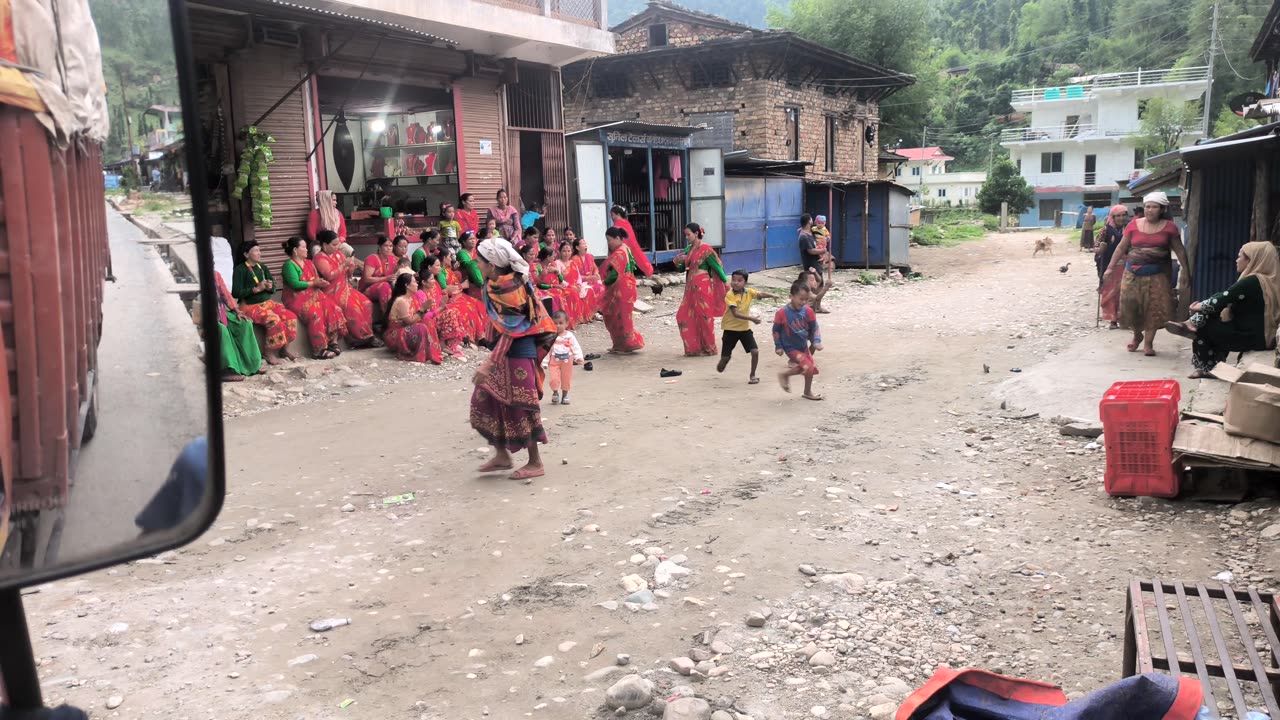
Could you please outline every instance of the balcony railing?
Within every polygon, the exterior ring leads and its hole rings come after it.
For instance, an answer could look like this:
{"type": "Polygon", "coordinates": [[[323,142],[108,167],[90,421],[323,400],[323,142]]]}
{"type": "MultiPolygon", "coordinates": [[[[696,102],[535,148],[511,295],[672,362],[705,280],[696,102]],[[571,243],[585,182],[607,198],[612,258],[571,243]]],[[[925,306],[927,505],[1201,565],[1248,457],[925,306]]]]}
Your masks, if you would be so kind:
{"type": "MultiPolygon", "coordinates": [[[[1095,123],[1064,126],[1011,128],[1001,131],[1000,142],[1005,143],[1016,143],[1046,141],[1063,141],[1129,137],[1142,134],[1140,125],[1101,127],[1095,123]]],[[[1184,131],[1184,137],[1200,136],[1201,130],[1197,128],[1184,131]]]]}
{"type": "Polygon", "coordinates": [[[1209,76],[1209,69],[1206,65],[1193,67],[1153,70],[1141,70],[1118,73],[1110,73],[1074,78],[1072,83],[1053,87],[1014,89],[1011,100],[1014,105],[1033,103],[1092,99],[1098,89],[1137,87],[1206,82],[1209,76]]]}
{"type": "Polygon", "coordinates": [[[1078,187],[1113,186],[1114,182],[1120,178],[1095,172],[1069,173],[1040,173],[1024,174],[1023,176],[1029,185],[1039,188],[1048,187],[1078,187]]]}
{"type": "Polygon", "coordinates": [[[599,27],[602,21],[602,0],[479,0],[485,3],[529,12],[572,22],[599,27]]]}

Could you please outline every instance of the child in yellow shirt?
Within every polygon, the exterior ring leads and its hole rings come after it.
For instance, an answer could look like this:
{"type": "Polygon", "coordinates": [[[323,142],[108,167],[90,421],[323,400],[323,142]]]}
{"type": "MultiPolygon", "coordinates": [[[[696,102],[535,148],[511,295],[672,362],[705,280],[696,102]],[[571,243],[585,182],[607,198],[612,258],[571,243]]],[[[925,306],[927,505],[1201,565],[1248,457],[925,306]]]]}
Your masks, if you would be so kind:
{"type": "Polygon", "coordinates": [[[717,367],[717,372],[723,372],[729,363],[735,346],[741,342],[744,350],[751,354],[751,366],[749,384],[759,384],[759,379],[756,374],[759,356],[758,347],[751,328],[751,324],[759,324],[762,320],[751,312],[751,306],[754,301],[761,298],[778,299],[780,296],[747,287],[749,276],[745,270],[736,270],[731,274],[730,289],[726,296],[727,308],[721,323],[722,330],[721,357],[717,367]]]}

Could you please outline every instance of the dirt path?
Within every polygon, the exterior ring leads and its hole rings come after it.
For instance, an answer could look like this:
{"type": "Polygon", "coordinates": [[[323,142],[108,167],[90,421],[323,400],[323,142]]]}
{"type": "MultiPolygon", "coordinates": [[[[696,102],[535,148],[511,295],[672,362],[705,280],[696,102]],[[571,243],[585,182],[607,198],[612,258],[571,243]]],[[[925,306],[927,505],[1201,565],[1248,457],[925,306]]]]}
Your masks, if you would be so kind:
{"type": "MultiPolygon", "coordinates": [[[[1093,273],[1084,255],[1032,260],[1025,237],[1001,237],[948,249],[913,249],[926,281],[868,287],[843,284],[823,322],[822,403],[809,403],[769,382],[747,387],[742,356],[718,376],[712,359],[680,358],[671,292],[639,323],[649,346],[639,357],[603,359],[578,379],[571,408],[547,407],[549,475],[529,486],[472,474],[485,455],[467,423],[465,367],[423,368],[372,355],[343,357],[351,369],[250,385],[266,410],[227,421],[231,491],[217,526],[192,546],[164,557],[47,587],[27,598],[49,695],[113,717],[354,718],[605,717],[604,689],[628,671],[658,682],[658,698],[693,693],[751,718],[880,717],[943,661],[1055,681],[1077,694],[1119,677],[1124,587],[1130,574],[1205,579],[1227,568],[1267,588],[1276,556],[1256,531],[1277,517],[1271,504],[1229,507],[1108,499],[1101,491],[1102,452],[1059,434],[1049,421],[1001,411],[991,392],[1017,368],[1030,368],[1094,332],[1093,273]],[[634,573],[653,585],[659,560],[674,561],[677,575],[631,607],[620,580],[634,573]],[[306,623],[324,617],[351,617],[352,625],[317,635],[306,623]],[[699,664],[696,680],[667,670],[677,656],[699,664]],[[661,367],[685,371],[673,384],[657,377],[661,367]],[[388,507],[382,498],[409,492],[414,501],[388,507]],[[752,611],[769,616],[758,629],[743,622],[752,611]],[[100,709],[116,693],[126,700],[116,711],[100,709]],[[619,652],[629,656],[629,667],[610,670],[619,652]]],[[[578,333],[589,351],[604,346],[602,325],[578,333]]],[[[765,355],[761,374],[777,371],[777,358],[765,355]]],[[[1116,364],[1132,360],[1117,347],[1116,364]]]]}

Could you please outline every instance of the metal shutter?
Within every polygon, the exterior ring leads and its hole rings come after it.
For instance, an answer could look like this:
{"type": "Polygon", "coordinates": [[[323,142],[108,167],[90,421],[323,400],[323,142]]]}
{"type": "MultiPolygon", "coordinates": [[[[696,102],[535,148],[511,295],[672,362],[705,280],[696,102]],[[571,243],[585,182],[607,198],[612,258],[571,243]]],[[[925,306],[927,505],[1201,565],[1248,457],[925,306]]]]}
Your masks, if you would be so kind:
{"type": "Polygon", "coordinates": [[[497,78],[474,77],[461,79],[454,86],[454,92],[461,94],[458,105],[462,111],[457,119],[459,141],[463,146],[460,151],[465,163],[465,176],[462,180],[462,191],[475,194],[474,205],[483,220],[486,209],[494,205],[497,191],[506,186],[504,171],[505,134],[501,130],[501,110],[497,78]],[[490,142],[491,154],[480,155],[480,144],[482,140],[490,142]]]}

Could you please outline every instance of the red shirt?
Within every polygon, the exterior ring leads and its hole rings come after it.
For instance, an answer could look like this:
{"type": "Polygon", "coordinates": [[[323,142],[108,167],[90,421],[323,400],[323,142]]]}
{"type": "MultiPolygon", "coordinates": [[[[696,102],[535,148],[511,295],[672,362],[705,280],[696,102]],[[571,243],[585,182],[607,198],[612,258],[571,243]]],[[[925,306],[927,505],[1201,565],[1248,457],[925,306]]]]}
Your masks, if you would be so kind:
{"type": "Polygon", "coordinates": [[[478,213],[474,210],[469,210],[455,209],[455,219],[459,224],[463,232],[469,231],[475,233],[479,231],[478,218],[478,213]]]}

